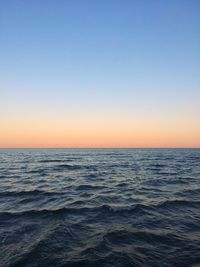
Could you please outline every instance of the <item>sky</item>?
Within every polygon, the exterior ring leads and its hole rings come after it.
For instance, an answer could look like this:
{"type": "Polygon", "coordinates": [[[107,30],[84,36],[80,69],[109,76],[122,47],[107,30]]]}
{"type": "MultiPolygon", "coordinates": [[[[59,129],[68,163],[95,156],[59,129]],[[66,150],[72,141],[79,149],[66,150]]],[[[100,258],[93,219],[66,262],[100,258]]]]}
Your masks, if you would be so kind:
{"type": "Polygon", "coordinates": [[[28,0],[0,0],[0,147],[134,147],[200,147],[200,0],[84,0],[28,0]]]}

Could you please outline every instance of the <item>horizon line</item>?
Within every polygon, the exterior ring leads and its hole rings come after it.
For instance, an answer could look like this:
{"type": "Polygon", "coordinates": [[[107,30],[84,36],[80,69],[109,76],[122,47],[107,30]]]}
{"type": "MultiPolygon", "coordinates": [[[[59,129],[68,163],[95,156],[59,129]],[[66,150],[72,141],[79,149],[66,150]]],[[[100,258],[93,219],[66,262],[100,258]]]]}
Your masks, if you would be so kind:
{"type": "Polygon", "coordinates": [[[0,147],[0,149],[200,149],[200,147],[0,147]]]}

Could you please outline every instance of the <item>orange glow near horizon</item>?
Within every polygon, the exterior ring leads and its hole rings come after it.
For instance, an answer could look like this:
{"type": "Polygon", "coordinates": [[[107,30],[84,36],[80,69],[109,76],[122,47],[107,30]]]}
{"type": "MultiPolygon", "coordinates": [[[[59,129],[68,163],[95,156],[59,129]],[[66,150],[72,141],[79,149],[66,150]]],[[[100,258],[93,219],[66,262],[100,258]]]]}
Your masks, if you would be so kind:
{"type": "Polygon", "coordinates": [[[153,147],[192,147],[196,148],[200,147],[200,127],[196,125],[185,125],[184,122],[179,122],[179,126],[174,122],[169,123],[150,121],[133,122],[127,121],[111,121],[107,120],[103,121],[70,121],[63,123],[63,121],[36,121],[30,120],[12,121],[8,121],[3,123],[0,133],[0,147],[3,148],[85,148],[107,148],[122,147],[127,148],[136,147],[144,147],[148,148],[153,147]]]}

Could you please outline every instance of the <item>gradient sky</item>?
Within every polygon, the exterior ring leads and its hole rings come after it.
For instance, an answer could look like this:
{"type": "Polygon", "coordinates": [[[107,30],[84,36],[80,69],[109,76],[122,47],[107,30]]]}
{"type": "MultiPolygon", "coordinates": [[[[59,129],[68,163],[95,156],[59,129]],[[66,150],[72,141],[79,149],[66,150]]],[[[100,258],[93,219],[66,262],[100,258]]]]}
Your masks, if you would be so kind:
{"type": "Polygon", "coordinates": [[[0,147],[200,147],[200,8],[200,0],[188,0],[83,0],[28,0],[1,0],[0,6],[0,147]]]}

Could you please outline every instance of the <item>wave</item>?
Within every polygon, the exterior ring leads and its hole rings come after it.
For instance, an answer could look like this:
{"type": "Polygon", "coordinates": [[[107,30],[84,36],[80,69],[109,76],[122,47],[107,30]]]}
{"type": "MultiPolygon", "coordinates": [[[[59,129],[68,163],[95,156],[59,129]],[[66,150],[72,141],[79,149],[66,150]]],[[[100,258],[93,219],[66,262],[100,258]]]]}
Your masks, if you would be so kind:
{"type": "Polygon", "coordinates": [[[51,168],[54,170],[65,170],[63,169],[72,170],[79,170],[83,168],[83,166],[81,165],[77,165],[63,164],[58,164],[60,165],[56,165],[51,168]]]}
{"type": "Polygon", "coordinates": [[[38,174],[42,176],[46,176],[47,175],[46,170],[47,172],[47,168],[44,169],[43,167],[43,169],[39,168],[38,169],[30,170],[25,171],[25,173],[32,174],[38,174]]]}
{"type": "Polygon", "coordinates": [[[181,208],[185,207],[183,208],[189,207],[200,208],[200,201],[196,201],[182,200],[176,199],[174,200],[168,200],[164,201],[156,206],[159,206],[157,207],[164,208],[175,208],[179,207],[181,208]]]}
{"type": "Polygon", "coordinates": [[[196,161],[196,160],[200,161],[200,156],[190,156],[185,159],[194,160],[196,161]]]}
{"type": "Polygon", "coordinates": [[[68,161],[74,161],[70,159],[66,160],[60,159],[61,160],[57,159],[50,159],[48,160],[41,160],[36,162],[41,163],[56,163],[68,161]]]}
{"type": "Polygon", "coordinates": [[[96,167],[92,165],[91,166],[89,165],[78,165],[62,164],[58,164],[60,165],[56,165],[52,167],[52,169],[57,171],[62,170],[80,170],[82,169],[85,170],[83,169],[88,170],[94,170],[92,171],[96,170],[96,167]]]}
{"type": "Polygon", "coordinates": [[[182,197],[182,198],[186,197],[191,198],[192,196],[192,199],[196,199],[195,198],[199,199],[200,193],[200,188],[195,188],[191,189],[184,189],[175,193],[176,196],[178,197],[182,197]]]}
{"type": "Polygon", "coordinates": [[[158,169],[166,167],[166,164],[162,164],[158,163],[156,164],[152,164],[148,167],[152,168],[150,167],[155,168],[157,169],[158,167],[158,169]]]}
{"type": "MultiPolygon", "coordinates": [[[[159,178],[157,179],[145,180],[140,183],[144,185],[157,186],[166,186],[176,184],[174,185],[179,184],[177,185],[184,184],[188,184],[188,178],[182,178],[170,179],[172,178],[168,179],[159,178]]],[[[191,181],[191,178],[189,178],[189,181],[191,181]]],[[[152,189],[155,190],[155,189],[156,188],[152,189]]]]}
{"type": "Polygon", "coordinates": [[[70,162],[78,160],[79,160],[83,159],[79,157],[68,157],[70,158],[56,159],[45,159],[37,161],[39,163],[55,163],[66,162],[70,162]]]}
{"type": "Polygon", "coordinates": [[[118,187],[125,187],[129,185],[129,183],[125,182],[120,182],[122,183],[118,183],[117,186],[118,187]]]}
{"type": "Polygon", "coordinates": [[[6,196],[10,197],[25,196],[32,196],[43,195],[47,196],[56,195],[61,195],[66,193],[62,192],[58,192],[38,190],[37,189],[35,190],[19,191],[10,191],[0,192],[0,197],[8,197],[6,196]]]}
{"type": "Polygon", "coordinates": [[[104,235],[104,239],[109,242],[113,243],[117,245],[121,245],[123,243],[128,243],[132,244],[136,239],[138,243],[139,242],[143,241],[152,244],[159,243],[164,244],[162,243],[169,244],[173,242],[175,241],[173,240],[177,240],[177,237],[171,234],[167,233],[162,233],[158,231],[144,231],[138,230],[132,231],[134,230],[129,230],[119,229],[121,230],[117,230],[111,231],[109,232],[104,235]]]}
{"type": "MultiPolygon", "coordinates": [[[[90,212],[95,213],[106,213],[107,215],[111,214],[112,215],[116,214],[121,215],[141,214],[150,214],[155,211],[158,212],[162,212],[163,209],[186,208],[200,208],[200,201],[192,201],[180,200],[176,199],[174,200],[168,200],[161,202],[158,204],[144,205],[146,204],[139,204],[123,206],[114,206],[108,205],[94,206],[72,207],[65,207],[58,209],[43,209],[31,210],[15,212],[1,212],[0,215],[11,216],[22,216],[27,215],[25,216],[44,215],[50,215],[79,214],[90,212]]],[[[82,201],[71,203],[76,205],[85,203],[82,201]]],[[[41,193],[40,191],[36,190],[31,192],[34,194],[37,193],[41,193]]],[[[24,194],[26,192],[19,192],[19,194],[24,194]]],[[[28,191],[27,194],[31,194],[28,191]]],[[[48,192],[45,193],[49,194],[48,192]]]]}
{"type": "Polygon", "coordinates": [[[141,204],[134,204],[136,205],[128,206],[116,206],[104,205],[98,206],[92,207],[94,206],[88,207],[75,208],[69,207],[64,207],[59,209],[51,210],[46,209],[36,210],[31,210],[15,212],[0,212],[0,215],[15,216],[21,216],[28,215],[26,216],[39,215],[46,215],[44,214],[53,215],[66,214],[71,213],[75,213],[79,214],[87,212],[92,212],[96,213],[101,212],[109,214],[110,213],[114,214],[127,213],[134,213],[143,212],[148,213],[148,210],[152,210],[153,207],[148,206],[141,204]]]}
{"type": "Polygon", "coordinates": [[[84,185],[80,185],[76,187],[76,190],[93,190],[105,188],[102,186],[92,185],[86,184],[82,184],[84,185]]]}

